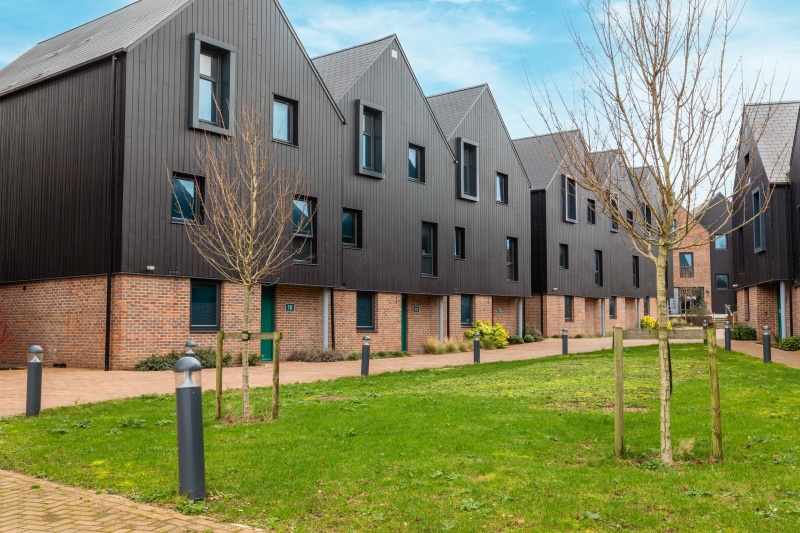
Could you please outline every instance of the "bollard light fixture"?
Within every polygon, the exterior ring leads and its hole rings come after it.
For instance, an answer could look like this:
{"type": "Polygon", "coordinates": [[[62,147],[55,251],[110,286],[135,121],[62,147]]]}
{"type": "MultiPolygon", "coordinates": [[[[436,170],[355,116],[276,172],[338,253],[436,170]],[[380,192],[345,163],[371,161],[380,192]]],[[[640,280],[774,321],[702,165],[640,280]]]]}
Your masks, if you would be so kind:
{"type": "Polygon", "coordinates": [[[28,350],[28,363],[43,363],[43,351],[44,351],[42,347],[38,345],[31,345],[28,350]]]}
{"type": "Polygon", "coordinates": [[[30,417],[39,415],[41,410],[43,356],[43,350],[41,346],[37,345],[32,345],[28,350],[27,380],[26,399],[26,416],[30,417]]]}
{"type": "MultiPolygon", "coordinates": [[[[205,478],[204,445],[202,414],[202,392],[201,385],[202,367],[199,361],[190,354],[178,360],[173,368],[176,382],[176,421],[178,452],[179,488],[180,493],[195,501],[205,499],[206,495],[205,478]]],[[[192,351],[187,341],[188,353],[192,351]]]]}
{"type": "Polygon", "coordinates": [[[192,387],[202,387],[202,366],[198,360],[187,352],[187,356],[180,359],[175,364],[174,369],[176,389],[192,387]]]}

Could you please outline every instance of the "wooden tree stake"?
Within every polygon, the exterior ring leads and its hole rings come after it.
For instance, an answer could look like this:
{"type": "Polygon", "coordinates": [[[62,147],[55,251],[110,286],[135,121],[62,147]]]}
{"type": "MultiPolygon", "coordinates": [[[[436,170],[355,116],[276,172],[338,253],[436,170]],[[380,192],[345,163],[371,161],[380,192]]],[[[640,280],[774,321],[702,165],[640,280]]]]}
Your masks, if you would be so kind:
{"type": "Polygon", "coordinates": [[[615,327],[613,331],[614,350],[615,358],[615,456],[619,459],[623,457],[624,453],[624,393],[623,370],[623,329],[615,327]]]}
{"type": "Polygon", "coordinates": [[[709,379],[710,379],[711,403],[712,427],[712,455],[715,460],[722,461],[723,459],[721,417],[718,371],[717,345],[716,338],[716,328],[709,327],[706,332],[706,336],[708,343],[709,379]]]}

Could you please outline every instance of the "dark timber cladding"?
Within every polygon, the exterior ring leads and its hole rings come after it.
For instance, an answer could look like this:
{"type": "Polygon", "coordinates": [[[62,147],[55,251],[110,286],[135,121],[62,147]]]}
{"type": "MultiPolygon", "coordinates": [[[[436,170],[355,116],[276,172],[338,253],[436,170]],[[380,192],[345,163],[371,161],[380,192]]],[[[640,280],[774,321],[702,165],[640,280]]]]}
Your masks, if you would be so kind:
{"type": "Polygon", "coordinates": [[[758,192],[761,198],[766,194],[772,194],[767,210],[763,215],[765,245],[761,251],[757,251],[755,246],[754,223],[750,222],[733,232],[732,268],[735,273],[731,281],[741,288],[773,281],[791,280],[792,276],[791,252],[793,247],[787,241],[787,228],[792,228],[791,185],[788,177],[800,102],[785,102],[770,104],[745,105],[744,135],[749,138],[751,130],[760,135],[758,146],[754,146],[752,141],[741,147],[737,169],[737,184],[745,184],[740,194],[732,200],[734,213],[732,220],[733,227],[738,227],[753,217],[753,193],[758,192]],[[749,175],[745,175],[745,160],[749,161],[751,167],[749,175]],[[768,113],[769,119],[764,129],[761,122],[768,113]]]}
{"type": "MultiPolygon", "coordinates": [[[[449,203],[455,225],[466,229],[466,260],[454,263],[453,291],[468,294],[489,294],[515,296],[530,295],[531,282],[529,265],[531,259],[530,242],[530,184],[488,86],[483,85],[430,97],[429,100],[449,140],[451,149],[459,156],[461,141],[475,143],[478,151],[478,202],[460,199],[449,203]],[[504,274],[506,241],[509,237],[518,240],[518,282],[509,282],[504,274]],[[507,176],[507,203],[497,202],[496,187],[498,173],[507,176]]],[[[444,178],[449,188],[449,197],[455,198],[461,174],[457,165],[444,178]]],[[[452,224],[447,235],[452,238],[452,224]]]]}
{"type": "Polygon", "coordinates": [[[730,209],[729,203],[722,194],[717,194],[712,200],[712,204],[708,209],[700,222],[711,235],[712,239],[717,235],[725,235],[721,242],[725,242],[725,247],[718,246],[715,239],[709,244],[710,248],[711,283],[713,314],[726,314],[726,306],[730,306],[731,310],[736,310],[736,299],[735,292],[732,286],[734,273],[734,265],[732,251],[732,238],[731,231],[732,225],[729,217],[730,209]],[[728,287],[723,289],[717,288],[716,275],[728,275],[728,287]],[[725,223],[721,224],[724,219],[725,223]]]}
{"type": "Polygon", "coordinates": [[[98,274],[106,272],[106,242],[112,100],[112,70],[110,57],[95,62],[82,69],[0,98],[0,226],[0,282],[98,274]]]}
{"type": "Polygon", "coordinates": [[[164,165],[171,171],[198,175],[202,173],[196,161],[196,150],[207,142],[219,143],[220,137],[187,128],[190,75],[190,34],[197,33],[236,48],[236,72],[237,102],[245,106],[264,106],[264,128],[270,133],[273,96],[297,102],[297,146],[273,143],[277,158],[291,172],[301,168],[310,197],[317,199],[316,226],[317,265],[291,265],[280,277],[281,283],[327,286],[338,286],[341,278],[341,185],[342,120],[279,6],[273,1],[238,1],[234,10],[227,2],[216,0],[195,0],[130,51],[128,64],[125,145],[124,201],[121,213],[122,272],[144,273],[148,264],[156,267],[156,274],[165,275],[176,270],[181,277],[218,277],[187,241],[183,226],[171,222],[170,209],[172,196],[164,165]]]}

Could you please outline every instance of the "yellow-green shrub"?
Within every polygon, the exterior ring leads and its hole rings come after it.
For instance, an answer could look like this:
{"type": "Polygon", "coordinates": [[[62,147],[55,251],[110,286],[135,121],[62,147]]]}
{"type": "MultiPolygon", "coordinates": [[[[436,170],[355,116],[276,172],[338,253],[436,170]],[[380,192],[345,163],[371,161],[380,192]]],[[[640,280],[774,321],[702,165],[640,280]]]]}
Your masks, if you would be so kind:
{"type": "Polygon", "coordinates": [[[464,333],[467,340],[472,340],[476,332],[478,333],[481,340],[490,339],[493,344],[498,348],[507,348],[509,335],[501,323],[496,323],[493,327],[489,321],[475,321],[472,328],[464,333]]]}
{"type": "MultiPolygon", "coordinates": [[[[657,329],[658,325],[658,320],[651,316],[645,316],[641,317],[640,323],[641,327],[645,329],[657,329]]],[[[672,332],[672,326],[671,322],[667,322],[667,330],[672,332]]]]}

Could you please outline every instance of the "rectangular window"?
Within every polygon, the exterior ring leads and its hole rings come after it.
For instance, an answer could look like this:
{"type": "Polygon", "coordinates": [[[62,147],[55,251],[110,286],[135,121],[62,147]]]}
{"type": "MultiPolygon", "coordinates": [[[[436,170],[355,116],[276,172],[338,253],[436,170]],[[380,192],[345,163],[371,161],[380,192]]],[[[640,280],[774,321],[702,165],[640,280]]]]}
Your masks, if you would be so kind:
{"type": "Polygon", "coordinates": [[[171,206],[171,219],[175,222],[202,223],[203,192],[202,182],[200,178],[176,174],[173,177],[173,192],[171,206]]]}
{"type": "Polygon", "coordinates": [[[436,239],[436,224],[422,222],[421,241],[421,272],[424,277],[435,277],[437,274],[436,239]]]}
{"type": "Polygon", "coordinates": [[[714,240],[714,245],[715,249],[720,250],[726,250],[728,247],[727,239],[727,235],[715,235],[714,240]]]}
{"type": "Polygon", "coordinates": [[[577,223],[577,186],[575,180],[564,175],[562,175],[562,186],[563,208],[563,219],[567,222],[577,223]]]}
{"type": "Polygon", "coordinates": [[[460,316],[461,326],[468,327],[472,326],[473,320],[473,295],[461,295],[461,309],[460,316]]]}
{"type": "Polygon", "coordinates": [[[559,244],[559,269],[569,269],[569,246],[565,244],[559,244]]]}
{"type": "Polygon", "coordinates": [[[568,322],[573,321],[573,296],[564,296],[564,320],[568,322]]]}
{"type": "Polygon", "coordinates": [[[191,82],[190,87],[190,100],[189,127],[220,134],[229,134],[233,125],[230,110],[235,108],[235,81],[236,47],[198,34],[194,33],[190,35],[191,48],[190,65],[191,82]]]}
{"type": "Polygon", "coordinates": [[[506,257],[507,281],[518,281],[518,277],[517,258],[518,254],[517,247],[517,239],[515,238],[507,237],[506,242],[506,257]]]}
{"type": "Polygon", "coordinates": [[[385,154],[384,150],[385,124],[385,108],[358,99],[357,103],[359,115],[360,131],[360,141],[358,147],[358,159],[357,174],[383,179],[385,175],[384,168],[385,154]]]}
{"type": "Polygon", "coordinates": [[[680,278],[694,278],[694,272],[693,253],[689,252],[682,252],[679,254],[680,272],[680,278]]]}
{"type": "Polygon", "coordinates": [[[502,204],[508,204],[508,176],[498,173],[496,176],[496,202],[502,204]]]}
{"type": "Polygon", "coordinates": [[[764,204],[763,194],[760,189],[753,192],[752,197],[753,216],[754,252],[758,253],[766,250],[766,238],[764,214],[762,211],[764,204]]]}
{"type": "Polygon", "coordinates": [[[643,311],[645,316],[650,316],[650,310],[649,297],[645,297],[643,300],[643,311]]]}
{"type": "Polygon", "coordinates": [[[342,216],[342,243],[344,247],[358,249],[362,248],[362,212],[357,210],[347,209],[343,209],[342,216]]]}
{"type": "Polygon", "coordinates": [[[611,232],[618,232],[619,228],[619,224],[616,217],[619,210],[618,205],[618,196],[615,194],[611,201],[612,212],[611,215],[611,232]]]}
{"type": "Polygon", "coordinates": [[[587,223],[592,225],[596,224],[596,203],[594,199],[587,199],[587,223]]]}
{"type": "Polygon", "coordinates": [[[603,287],[603,268],[602,251],[594,250],[594,278],[595,286],[599,287],[603,287]]]}
{"type": "Polygon", "coordinates": [[[408,178],[413,181],[417,181],[423,183],[425,182],[425,171],[424,152],[424,148],[413,145],[409,145],[408,155],[409,163],[408,178]]]}
{"type": "Polygon", "coordinates": [[[275,96],[273,102],[273,140],[294,145],[298,145],[297,134],[297,102],[295,101],[275,96]]]}
{"type": "Polygon", "coordinates": [[[652,229],[652,212],[650,206],[642,202],[641,209],[642,215],[645,221],[646,227],[648,230],[652,229]]]}
{"type": "Polygon", "coordinates": [[[613,319],[617,319],[617,310],[616,308],[617,300],[616,296],[611,296],[609,299],[609,317],[613,319]]]}
{"type": "Polygon", "coordinates": [[[316,201],[308,197],[295,197],[292,218],[294,262],[304,264],[312,264],[316,263],[316,242],[315,221],[316,201]]]}
{"type": "Polygon", "coordinates": [[[356,326],[358,331],[374,331],[375,327],[374,302],[375,294],[371,292],[357,292],[356,296],[357,298],[356,304],[357,308],[356,326]]]}
{"type": "Polygon", "coordinates": [[[633,286],[633,288],[640,288],[639,267],[639,256],[633,256],[632,259],[633,286]]]}
{"type": "Polygon", "coordinates": [[[454,257],[457,259],[466,259],[465,252],[465,228],[461,227],[455,227],[454,242],[454,257]]]}
{"type": "Polygon", "coordinates": [[[728,274],[717,274],[715,277],[715,285],[717,290],[729,290],[729,278],[728,274]]]}
{"type": "Polygon", "coordinates": [[[479,163],[478,144],[463,138],[459,138],[460,155],[460,163],[459,167],[460,171],[459,180],[459,198],[474,201],[479,201],[478,173],[479,163]]]}
{"type": "Polygon", "coordinates": [[[626,218],[628,225],[632,228],[633,228],[635,223],[634,220],[634,215],[632,211],[630,210],[626,210],[626,218]]]}
{"type": "Polygon", "coordinates": [[[190,291],[190,331],[218,331],[220,327],[220,284],[216,282],[192,281],[190,291]]]}

